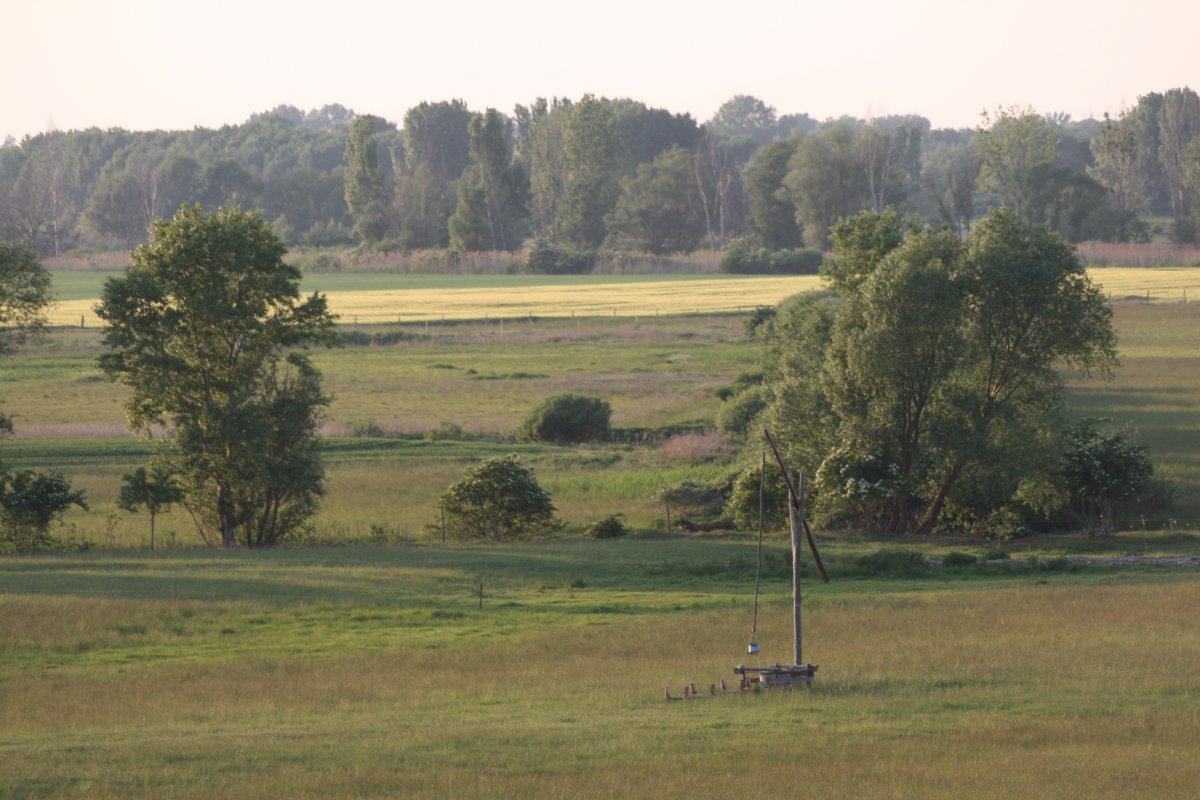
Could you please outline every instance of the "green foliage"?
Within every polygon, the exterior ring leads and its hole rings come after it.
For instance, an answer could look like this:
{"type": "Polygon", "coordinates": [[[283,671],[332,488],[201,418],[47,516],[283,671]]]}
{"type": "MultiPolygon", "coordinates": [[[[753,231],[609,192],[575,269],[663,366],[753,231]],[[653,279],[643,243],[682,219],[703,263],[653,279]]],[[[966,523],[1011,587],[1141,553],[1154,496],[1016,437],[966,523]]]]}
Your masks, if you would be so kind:
{"type": "Polygon", "coordinates": [[[725,515],[732,518],[739,531],[757,531],[759,527],[760,511],[760,484],[762,488],[762,510],[764,526],[767,531],[787,530],[789,525],[788,510],[788,487],[778,468],[768,462],[766,466],[765,479],[760,465],[749,466],[735,476],[724,509],[725,515]]]}
{"type": "Polygon", "coordinates": [[[561,200],[555,216],[555,226],[560,240],[579,248],[596,248],[602,245],[607,233],[605,218],[613,208],[620,193],[621,166],[624,156],[615,114],[608,104],[590,95],[586,95],[568,110],[562,134],[563,183],[561,200]]]}
{"type": "Polygon", "coordinates": [[[517,433],[519,441],[538,441],[564,444],[607,440],[610,435],[611,405],[601,398],[569,393],[552,395],[544,399],[524,420],[517,433]]]}
{"type": "Polygon", "coordinates": [[[920,553],[909,550],[882,550],[877,552],[849,558],[838,562],[834,574],[839,577],[872,578],[916,578],[928,576],[933,569],[920,553]]]}
{"type": "Polygon", "coordinates": [[[327,403],[318,374],[301,350],[313,344],[334,344],[334,320],[320,294],[299,300],[299,271],[283,262],[284,246],[258,215],[231,208],[208,216],[194,207],[181,209],[172,221],[155,223],[151,241],[135,250],[125,276],[108,280],[97,313],[105,321],[104,340],[109,350],[99,360],[104,373],[131,390],[126,406],[129,423],[140,431],[165,424],[172,433],[167,461],[185,491],[185,502],[206,542],[231,548],[239,540],[246,546],[273,545],[298,530],[315,511],[323,477],[316,436],[321,410],[327,403]]]}
{"type": "Polygon", "coordinates": [[[803,244],[803,230],[796,220],[795,208],[784,187],[789,162],[798,145],[797,139],[781,139],[773,141],[755,153],[744,171],[745,188],[750,205],[750,216],[759,238],[769,250],[800,248],[803,244]]]}
{"type": "Polygon", "coordinates": [[[608,245],[656,254],[687,253],[696,249],[706,232],[702,206],[694,189],[695,171],[693,156],[682,148],[674,147],[659,155],[652,163],[639,165],[635,175],[627,177],[621,182],[621,193],[608,220],[608,245]]]}
{"type": "Polygon", "coordinates": [[[71,506],[88,508],[82,491],[72,491],[70,481],[59,471],[40,472],[31,470],[19,470],[12,472],[0,471],[0,550],[5,549],[20,553],[36,552],[52,548],[53,544],[49,534],[50,524],[71,506]]]}
{"type": "Polygon", "coordinates": [[[598,539],[606,539],[619,538],[629,534],[629,529],[624,523],[625,515],[620,513],[615,513],[590,524],[585,531],[585,535],[598,539]]]}
{"type": "Polygon", "coordinates": [[[746,238],[738,238],[723,248],[719,265],[723,272],[734,274],[816,274],[820,271],[824,258],[820,250],[804,249],[779,250],[771,251],[764,247],[755,247],[752,241],[746,238]]]}
{"type": "Polygon", "coordinates": [[[1119,515],[1143,504],[1154,476],[1147,445],[1132,443],[1125,432],[1100,432],[1095,427],[1101,420],[1085,419],[1068,431],[1061,465],[1062,477],[1072,508],[1079,516],[1088,532],[1095,534],[1116,533],[1119,515]]]}
{"type": "Polygon", "coordinates": [[[979,559],[974,555],[958,551],[953,551],[946,554],[942,559],[941,564],[943,568],[952,569],[956,569],[973,566],[978,563],[979,559]]]}
{"type": "Polygon", "coordinates": [[[527,272],[535,274],[560,275],[588,274],[593,270],[596,253],[592,250],[572,250],[555,244],[548,239],[536,236],[526,248],[525,268],[527,272]]]}
{"type": "Polygon", "coordinates": [[[389,195],[379,161],[375,132],[381,120],[368,114],[355,119],[346,142],[345,202],[355,220],[354,232],[359,241],[370,242],[378,241],[385,236],[390,226],[388,217],[389,195]]]}
{"type": "Polygon", "coordinates": [[[7,355],[41,330],[45,322],[44,310],[52,300],[51,276],[44,268],[38,253],[26,244],[8,242],[0,239],[0,357],[7,355]]]}
{"type": "Polygon", "coordinates": [[[148,473],[145,467],[139,467],[133,473],[125,473],[117,502],[117,507],[131,513],[136,513],[144,507],[150,518],[150,548],[155,550],[155,524],[157,515],[184,499],[184,493],[170,472],[161,465],[156,465],[148,473]]]}
{"type": "Polygon", "coordinates": [[[985,111],[975,137],[981,161],[979,180],[981,189],[992,193],[1021,220],[1028,224],[1041,221],[1034,213],[1033,207],[1037,172],[1054,162],[1058,134],[1045,118],[1030,108],[998,108],[994,116],[985,111]]]}
{"type": "Polygon", "coordinates": [[[748,436],[759,417],[768,404],[764,388],[760,386],[753,386],[737,393],[723,403],[716,414],[715,425],[719,432],[748,436]]]}
{"type": "Polygon", "coordinates": [[[1110,309],[1068,244],[1048,230],[1026,227],[1010,212],[997,210],[977,225],[964,245],[952,232],[929,233],[891,213],[858,215],[835,228],[835,260],[829,274],[839,291],[837,304],[815,297],[784,306],[766,351],[771,428],[779,431],[793,463],[816,478],[816,509],[830,521],[853,521],[870,529],[895,532],[933,530],[949,502],[974,520],[988,520],[995,511],[1024,497],[1049,501],[1051,493],[1037,487],[1053,481],[1056,431],[1063,391],[1052,369],[1060,365],[1106,370],[1116,359],[1110,309]]]}
{"type": "Polygon", "coordinates": [[[555,526],[554,507],[549,494],[538,483],[532,469],[523,466],[515,453],[505,456],[486,460],[479,466],[470,470],[439,499],[439,506],[444,514],[446,535],[455,539],[486,539],[497,541],[519,538],[547,532],[555,526]]]}

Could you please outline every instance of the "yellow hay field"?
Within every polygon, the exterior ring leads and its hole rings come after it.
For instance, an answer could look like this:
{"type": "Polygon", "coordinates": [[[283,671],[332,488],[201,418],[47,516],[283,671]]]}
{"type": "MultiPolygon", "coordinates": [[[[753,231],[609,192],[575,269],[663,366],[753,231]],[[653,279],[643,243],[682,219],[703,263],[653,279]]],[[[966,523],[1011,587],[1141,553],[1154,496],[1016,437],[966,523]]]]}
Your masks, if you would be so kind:
{"type": "MultiPolygon", "coordinates": [[[[331,310],[340,315],[342,322],[374,323],[526,317],[616,316],[625,317],[731,312],[773,305],[790,295],[816,288],[820,282],[816,276],[750,277],[709,276],[639,282],[594,280],[587,282],[547,279],[546,284],[493,288],[422,288],[364,291],[332,291],[327,293],[331,310]]],[[[79,325],[81,316],[88,327],[100,324],[93,310],[96,299],[61,302],[49,313],[51,323],[57,325],[79,325]]]]}
{"type": "MultiPolygon", "coordinates": [[[[377,323],[526,317],[616,316],[627,317],[730,312],[774,305],[789,295],[818,288],[820,281],[816,276],[756,276],[738,277],[713,275],[634,282],[596,278],[585,281],[548,278],[544,284],[478,288],[414,288],[327,292],[331,308],[344,322],[377,323]]],[[[1114,299],[1135,296],[1169,302],[1200,301],[1200,268],[1143,268],[1111,267],[1090,269],[1093,279],[1114,299]]],[[[95,298],[62,302],[49,312],[51,325],[99,325],[93,310],[95,298]]]]}

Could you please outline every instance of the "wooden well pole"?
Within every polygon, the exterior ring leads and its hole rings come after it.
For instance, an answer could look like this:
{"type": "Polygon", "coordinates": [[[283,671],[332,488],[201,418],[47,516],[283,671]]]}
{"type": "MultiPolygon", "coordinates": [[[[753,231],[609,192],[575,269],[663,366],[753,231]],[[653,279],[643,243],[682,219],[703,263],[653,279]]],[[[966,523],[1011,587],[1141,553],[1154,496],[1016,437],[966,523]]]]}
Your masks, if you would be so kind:
{"type": "Polygon", "coordinates": [[[792,553],[792,577],[794,640],[794,666],[803,664],[801,600],[800,574],[801,570],[801,532],[804,520],[804,474],[799,474],[798,481],[795,473],[788,471],[791,478],[790,484],[797,487],[798,497],[794,496],[789,487],[789,501],[788,506],[792,553]]]}

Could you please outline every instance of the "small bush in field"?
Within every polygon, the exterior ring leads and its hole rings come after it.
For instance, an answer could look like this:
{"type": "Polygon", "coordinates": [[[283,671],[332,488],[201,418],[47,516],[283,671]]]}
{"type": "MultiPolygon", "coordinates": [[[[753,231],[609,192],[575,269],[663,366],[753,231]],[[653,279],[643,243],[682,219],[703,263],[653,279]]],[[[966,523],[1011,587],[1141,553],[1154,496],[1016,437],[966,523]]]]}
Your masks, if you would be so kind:
{"type": "Polygon", "coordinates": [[[611,406],[601,398],[575,394],[558,394],[547,397],[530,413],[517,432],[519,440],[558,443],[576,443],[607,440],[610,435],[611,406]]]}
{"type": "Polygon", "coordinates": [[[601,539],[619,538],[629,533],[629,529],[624,523],[624,514],[617,513],[608,516],[591,524],[585,532],[589,537],[601,539]]]}
{"type": "Polygon", "coordinates": [[[663,441],[659,449],[664,458],[671,460],[706,461],[711,459],[720,453],[725,443],[721,435],[710,432],[685,432],[673,436],[663,441]]]}
{"type": "Polygon", "coordinates": [[[978,562],[977,557],[971,554],[957,551],[953,551],[945,555],[942,560],[942,566],[945,568],[959,568],[971,566],[978,562]]]}
{"type": "MultiPolygon", "coordinates": [[[[538,483],[532,470],[522,465],[516,455],[510,455],[486,460],[479,466],[468,471],[460,481],[452,485],[439,500],[439,506],[444,515],[446,535],[455,539],[486,539],[501,541],[547,532],[555,527],[554,507],[549,494],[538,483]]],[[[428,525],[427,530],[441,532],[441,522],[428,525]]]]}

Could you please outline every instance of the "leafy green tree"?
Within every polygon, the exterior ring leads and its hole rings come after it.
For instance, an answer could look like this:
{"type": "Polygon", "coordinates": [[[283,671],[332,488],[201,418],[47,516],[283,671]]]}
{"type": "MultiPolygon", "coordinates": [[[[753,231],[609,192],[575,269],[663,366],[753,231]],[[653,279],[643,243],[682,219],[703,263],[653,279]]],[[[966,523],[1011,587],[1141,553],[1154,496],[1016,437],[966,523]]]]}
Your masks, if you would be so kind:
{"type": "Polygon", "coordinates": [[[1124,114],[1114,122],[1106,112],[1101,133],[1090,142],[1095,164],[1087,170],[1089,174],[1112,192],[1118,207],[1124,210],[1134,210],[1138,204],[1135,188],[1138,149],[1136,132],[1132,115],[1124,114]]]}
{"type": "Polygon", "coordinates": [[[1011,211],[997,210],[976,225],[964,244],[952,233],[928,233],[917,222],[866,212],[835,227],[833,294],[802,298],[783,307],[765,348],[767,422],[779,433],[792,462],[815,478],[815,507],[829,519],[848,519],[889,532],[927,532],[938,527],[947,508],[979,520],[1014,501],[1045,510],[1050,501],[1062,391],[1055,367],[1107,370],[1116,360],[1110,309],[1069,245],[1054,233],[1022,224],[1011,211]]]}
{"type": "Polygon", "coordinates": [[[619,246],[656,254],[683,253],[694,251],[705,235],[704,215],[695,188],[693,155],[676,146],[660,155],[651,163],[639,165],[635,175],[622,179],[622,192],[612,213],[608,218],[609,242],[619,246]]]}
{"type": "Polygon", "coordinates": [[[368,114],[355,119],[346,143],[345,156],[346,166],[345,179],[345,196],[346,204],[355,220],[354,233],[361,241],[370,242],[380,241],[386,234],[389,227],[388,211],[389,203],[389,194],[380,165],[375,133],[377,125],[382,121],[368,114]]]}
{"type": "Polygon", "coordinates": [[[558,241],[560,213],[566,186],[566,173],[564,143],[564,133],[571,102],[566,100],[540,98],[528,107],[517,106],[518,131],[516,156],[529,172],[533,226],[539,236],[554,242],[558,241]]]}
{"type": "Polygon", "coordinates": [[[150,241],[135,250],[124,276],[107,280],[97,312],[106,324],[100,366],[109,377],[131,390],[125,407],[132,428],[148,433],[159,425],[170,431],[169,467],[178,479],[201,537],[212,546],[272,545],[298,530],[315,511],[323,480],[316,431],[328,398],[321,392],[320,377],[302,351],[311,344],[335,344],[334,320],[321,294],[299,299],[300,271],[281,260],[286,248],[260,216],[233,208],[207,215],[195,205],[181,209],[172,220],[155,222],[150,241]]]}
{"type": "Polygon", "coordinates": [[[471,163],[460,179],[456,212],[450,221],[451,245],[460,250],[512,250],[518,247],[527,215],[529,190],[527,175],[521,166],[513,163],[511,122],[493,108],[484,113],[474,115],[469,124],[469,148],[471,163]]]}
{"type": "Polygon", "coordinates": [[[451,249],[461,252],[475,252],[496,249],[492,234],[492,227],[490,223],[489,206],[486,189],[477,173],[468,173],[458,182],[456,211],[448,220],[449,241],[451,249]]]}
{"type": "Polygon", "coordinates": [[[144,508],[149,515],[150,527],[150,545],[152,552],[155,548],[155,526],[157,515],[184,499],[183,491],[170,472],[160,465],[153,468],[148,472],[145,467],[139,467],[133,472],[124,475],[117,502],[118,508],[135,514],[144,508]]]}
{"type": "Polygon", "coordinates": [[[457,539],[485,539],[500,541],[547,532],[555,526],[554,507],[550,496],[539,484],[532,469],[523,466],[517,456],[511,455],[486,460],[479,466],[470,470],[439,499],[439,507],[443,514],[445,532],[449,537],[457,539]]]}
{"type": "Polygon", "coordinates": [[[790,161],[784,185],[796,209],[797,220],[802,225],[805,243],[810,247],[825,249],[829,244],[829,232],[838,220],[869,207],[870,196],[855,124],[848,121],[839,121],[825,126],[801,139],[790,161]]]}
{"type": "Polygon", "coordinates": [[[625,156],[619,135],[616,115],[606,103],[590,95],[586,95],[568,111],[563,130],[563,191],[560,205],[557,210],[555,227],[559,236],[566,243],[581,247],[596,248],[602,244],[607,233],[605,218],[612,210],[620,194],[621,169],[625,156]]]}
{"type": "Polygon", "coordinates": [[[20,470],[13,473],[0,470],[0,543],[5,543],[17,552],[25,553],[45,550],[53,544],[49,536],[49,525],[73,504],[86,510],[88,506],[82,492],[72,490],[70,481],[58,471],[39,472],[31,470],[20,470]]]}
{"type": "Polygon", "coordinates": [[[576,394],[556,394],[546,398],[531,411],[518,430],[518,438],[523,441],[537,441],[559,443],[575,443],[606,440],[610,434],[611,407],[608,402],[600,398],[576,394]]]}
{"type": "Polygon", "coordinates": [[[706,125],[713,131],[729,138],[747,138],[759,146],[765,145],[775,138],[778,120],[775,108],[768,105],[758,98],[750,95],[735,95],[720,106],[706,125]]]}
{"type": "Polygon", "coordinates": [[[1037,221],[1031,215],[1032,198],[1035,192],[1034,177],[1038,169],[1054,162],[1058,134],[1045,118],[1030,108],[999,108],[994,116],[985,111],[975,139],[981,158],[980,185],[983,190],[992,193],[1021,220],[1030,225],[1037,221]]]}
{"type": "Polygon", "coordinates": [[[981,165],[978,152],[973,143],[969,142],[942,142],[935,145],[925,154],[922,165],[921,180],[926,196],[932,200],[932,205],[940,219],[961,235],[965,235],[975,215],[975,196],[981,165]]]}
{"type": "Polygon", "coordinates": [[[764,246],[772,250],[800,247],[803,243],[803,230],[796,220],[796,209],[784,185],[789,163],[799,144],[799,136],[773,141],[755,153],[744,171],[744,183],[750,209],[750,219],[764,246]]]}
{"type": "Polygon", "coordinates": [[[1174,223],[1173,236],[1177,241],[1190,242],[1195,239],[1195,224],[1191,217],[1192,195],[1187,178],[1187,166],[1186,149],[1189,143],[1200,134],[1200,96],[1187,87],[1180,89],[1173,89],[1165,93],[1159,113],[1159,158],[1166,181],[1174,223]]]}
{"type": "MultiPolygon", "coordinates": [[[[44,311],[52,300],[51,277],[42,265],[40,256],[28,244],[7,242],[0,238],[0,357],[7,356],[42,329],[45,323],[44,311]]],[[[12,422],[8,416],[0,412],[0,434],[12,433],[12,422]]]]}
{"type": "Polygon", "coordinates": [[[1121,510],[1137,504],[1147,492],[1153,476],[1153,467],[1149,460],[1147,445],[1130,442],[1124,432],[1101,432],[1094,427],[1103,420],[1085,419],[1068,431],[1061,466],[1064,487],[1069,494],[1072,507],[1081,517],[1088,533],[1109,534],[1116,532],[1117,515],[1121,510]]]}

